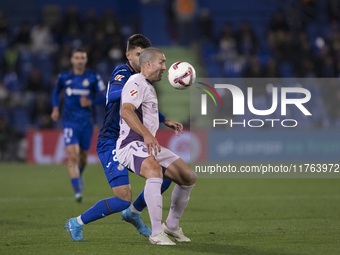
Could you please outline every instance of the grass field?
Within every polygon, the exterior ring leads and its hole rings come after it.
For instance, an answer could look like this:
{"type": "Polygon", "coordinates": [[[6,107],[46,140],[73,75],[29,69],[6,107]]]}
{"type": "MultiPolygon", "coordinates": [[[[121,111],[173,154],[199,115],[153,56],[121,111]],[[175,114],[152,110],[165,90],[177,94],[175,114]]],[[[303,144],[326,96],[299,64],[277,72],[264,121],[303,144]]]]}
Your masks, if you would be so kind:
{"type": "MultiPolygon", "coordinates": [[[[73,242],[64,228],[65,222],[71,217],[77,216],[86,210],[99,200],[113,195],[100,166],[90,166],[86,169],[84,199],[83,204],[78,204],[74,201],[65,166],[56,165],[48,166],[41,166],[18,164],[0,164],[0,254],[177,254],[249,254],[253,255],[290,254],[340,254],[340,179],[199,179],[191,194],[191,200],[181,220],[181,226],[193,242],[169,247],[149,246],[147,238],[142,236],[129,224],[121,221],[120,214],[112,215],[84,227],[83,236],[87,242],[73,242]]],[[[144,180],[134,175],[130,175],[134,197],[138,194],[144,185],[144,180]]],[[[164,212],[163,219],[165,219],[169,208],[171,192],[167,191],[163,197],[164,212]]],[[[151,226],[146,209],[141,215],[147,224],[151,226]]]]}

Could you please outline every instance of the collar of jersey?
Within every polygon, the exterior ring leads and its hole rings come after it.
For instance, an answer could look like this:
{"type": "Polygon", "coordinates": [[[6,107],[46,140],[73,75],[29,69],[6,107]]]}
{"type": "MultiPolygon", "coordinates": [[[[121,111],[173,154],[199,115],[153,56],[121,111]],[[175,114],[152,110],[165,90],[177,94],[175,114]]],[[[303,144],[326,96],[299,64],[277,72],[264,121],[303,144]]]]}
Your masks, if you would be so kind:
{"type": "Polygon", "coordinates": [[[149,79],[145,78],[145,79],[150,85],[155,86],[153,84],[149,79]]]}
{"type": "Polygon", "coordinates": [[[126,66],[127,65],[131,72],[133,74],[137,73],[129,63],[127,60],[126,66]]]}

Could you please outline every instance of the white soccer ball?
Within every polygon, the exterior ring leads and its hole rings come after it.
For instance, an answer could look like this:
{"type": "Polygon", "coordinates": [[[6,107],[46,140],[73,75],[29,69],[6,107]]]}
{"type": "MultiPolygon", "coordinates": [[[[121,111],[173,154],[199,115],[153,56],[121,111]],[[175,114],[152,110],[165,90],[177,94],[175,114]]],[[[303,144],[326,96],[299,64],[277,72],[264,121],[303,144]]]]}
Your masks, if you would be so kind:
{"type": "Polygon", "coordinates": [[[181,61],[177,62],[172,65],[171,66],[168,71],[168,78],[169,82],[175,89],[182,90],[187,89],[190,85],[194,83],[196,78],[196,74],[195,70],[192,65],[186,62],[182,62],[181,61]]]}

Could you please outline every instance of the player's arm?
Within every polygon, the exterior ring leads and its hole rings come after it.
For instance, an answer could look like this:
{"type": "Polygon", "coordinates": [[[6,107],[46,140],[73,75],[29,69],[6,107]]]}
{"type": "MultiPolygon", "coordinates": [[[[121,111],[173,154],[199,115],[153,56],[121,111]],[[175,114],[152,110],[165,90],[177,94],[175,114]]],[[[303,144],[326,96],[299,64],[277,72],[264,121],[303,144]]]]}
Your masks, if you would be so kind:
{"type": "Polygon", "coordinates": [[[166,117],[159,112],[159,122],[162,123],[163,123],[168,127],[174,130],[175,130],[175,134],[179,137],[181,132],[183,135],[183,125],[181,123],[167,119],[166,117]]]}
{"type": "Polygon", "coordinates": [[[123,90],[123,85],[117,84],[112,84],[111,86],[110,84],[109,90],[107,95],[107,99],[109,103],[112,103],[120,99],[121,98],[122,88],[123,90]]]}
{"type": "Polygon", "coordinates": [[[111,75],[109,82],[109,86],[107,96],[107,101],[108,103],[112,103],[116,101],[121,99],[121,96],[122,90],[128,79],[128,75],[127,75],[121,70],[114,70],[112,74],[111,75]]]}
{"type": "Polygon", "coordinates": [[[183,125],[181,123],[171,120],[170,120],[166,118],[164,118],[163,123],[168,127],[174,130],[175,130],[175,134],[179,137],[181,132],[183,135],[183,125]]]}
{"type": "Polygon", "coordinates": [[[57,121],[59,117],[59,113],[60,95],[60,91],[61,91],[63,87],[63,83],[61,77],[61,75],[59,75],[58,78],[58,80],[52,92],[52,101],[53,109],[51,115],[51,117],[53,121],[57,121]]]}
{"type": "Polygon", "coordinates": [[[155,153],[156,156],[158,154],[157,153],[161,151],[161,148],[157,140],[150,132],[141,122],[135,112],[136,108],[133,104],[129,103],[123,103],[120,115],[131,129],[133,130],[144,138],[144,142],[150,155],[152,154],[152,149],[155,153]]]}

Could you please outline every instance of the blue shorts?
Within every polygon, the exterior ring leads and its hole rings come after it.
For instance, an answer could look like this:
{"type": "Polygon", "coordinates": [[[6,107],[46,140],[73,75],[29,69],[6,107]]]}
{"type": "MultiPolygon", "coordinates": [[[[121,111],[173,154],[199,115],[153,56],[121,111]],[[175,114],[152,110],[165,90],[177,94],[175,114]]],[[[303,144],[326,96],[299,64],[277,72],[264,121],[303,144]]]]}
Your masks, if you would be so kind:
{"type": "Polygon", "coordinates": [[[111,188],[119,186],[126,185],[130,184],[128,174],[128,169],[119,163],[116,156],[116,142],[98,141],[97,146],[97,151],[98,155],[103,167],[108,181],[111,187],[111,188]]]}
{"type": "Polygon", "coordinates": [[[72,144],[79,144],[80,147],[84,150],[88,151],[90,148],[92,137],[93,131],[93,127],[94,126],[90,125],[83,127],[67,122],[63,122],[63,134],[65,147],[72,144]]]}

